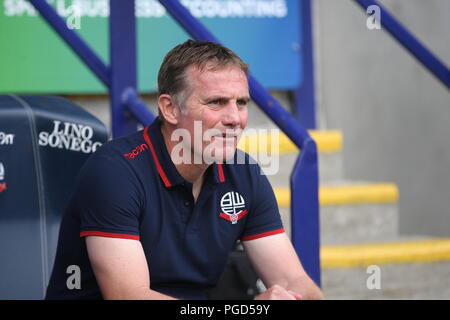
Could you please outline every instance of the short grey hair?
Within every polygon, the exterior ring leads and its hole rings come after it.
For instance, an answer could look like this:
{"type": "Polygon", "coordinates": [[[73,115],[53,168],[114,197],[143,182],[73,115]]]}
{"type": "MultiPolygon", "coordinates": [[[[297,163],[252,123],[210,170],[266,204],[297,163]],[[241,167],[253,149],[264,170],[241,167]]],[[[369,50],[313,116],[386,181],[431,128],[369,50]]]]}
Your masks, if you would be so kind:
{"type": "Polygon", "coordinates": [[[231,50],[217,43],[208,41],[201,41],[187,40],[187,41],[174,47],[165,57],[158,73],[158,97],[162,94],[168,94],[172,96],[179,107],[183,111],[185,101],[190,95],[193,89],[188,82],[187,71],[188,67],[194,66],[202,70],[206,67],[212,65],[212,69],[219,69],[230,66],[236,66],[248,76],[248,72],[249,66],[241,60],[239,56],[231,50]]]}

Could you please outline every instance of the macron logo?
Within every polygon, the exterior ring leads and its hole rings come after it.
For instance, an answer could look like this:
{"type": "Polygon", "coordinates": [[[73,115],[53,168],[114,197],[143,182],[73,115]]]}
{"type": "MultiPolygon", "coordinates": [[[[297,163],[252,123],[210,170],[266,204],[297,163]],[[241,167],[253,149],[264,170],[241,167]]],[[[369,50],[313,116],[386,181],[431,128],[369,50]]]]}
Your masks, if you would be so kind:
{"type": "Polygon", "coordinates": [[[128,159],[132,159],[136,157],[138,155],[144,151],[148,149],[148,148],[147,144],[142,144],[138,146],[135,149],[129,153],[124,154],[124,157],[128,159]]]}

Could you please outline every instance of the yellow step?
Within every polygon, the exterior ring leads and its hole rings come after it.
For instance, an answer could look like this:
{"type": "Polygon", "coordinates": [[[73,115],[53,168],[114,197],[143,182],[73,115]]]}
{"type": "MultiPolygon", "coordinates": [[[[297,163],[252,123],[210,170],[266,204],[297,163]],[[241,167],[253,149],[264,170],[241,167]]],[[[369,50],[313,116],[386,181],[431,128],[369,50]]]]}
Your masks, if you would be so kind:
{"type": "MultiPolygon", "coordinates": [[[[391,183],[375,183],[373,184],[361,184],[349,185],[327,186],[321,186],[319,189],[319,203],[324,206],[354,204],[361,204],[366,203],[370,204],[381,203],[394,203],[398,202],[399,196],[399,192],[397,186],[391,183]]],[[[275,194],[279,207],[290,207],[290,188],[283,188],[279,187],[274,189],[275,194]]]]}
{"type": "Polygon", "coordinates": [[[446,238],[440,238],[436,239],[430,239],[418,241],[395,242],[359,245],[325,246],[321,248],[321,268],[339,268],[366,267],[372,265],[408,263],[418,263],[444,261],[450,260],[450,239],[446,238]]]}
{"type": "MultiPolygon", "coordinates": [[[[277,129],[278,134],[266,133],[252,134],[244,135],[241,139],[237,147],[250,154],[265,152],[269,154],[281,154],[294,153],[299,151],[296,145],[281,131],[277,129]]],[[[318,152],[329,153],[338,152],[342,150],[343,141],[342,132],[338,130],[331,130],[327,131],[317,130],[310,130],[308,131],[312,138],[316,141],[318,152]]]]}

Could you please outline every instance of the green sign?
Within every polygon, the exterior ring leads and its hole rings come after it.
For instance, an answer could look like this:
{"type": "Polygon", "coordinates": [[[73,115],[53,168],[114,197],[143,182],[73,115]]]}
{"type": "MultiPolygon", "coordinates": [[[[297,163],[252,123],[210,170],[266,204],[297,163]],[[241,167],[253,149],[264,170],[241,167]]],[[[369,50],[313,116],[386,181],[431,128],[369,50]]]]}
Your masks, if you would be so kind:
{"type": "MultiPolygon", "coordinates": [[[[268,89],[292,89],[301,85],[302,76],[301,63],[301,47],[299,13],[299,1],[295,0],[181,0],[183,4],[213,32],[220,41],[238,53],[250,65],[251,71],[268,89]]],[[[103,93],[108,92],[103,85],[39,15],[27,0],[0,0],[0,93],[37,93],[54,94],[103,93]]],[[[177,44],[186,40],[188,36],[167,13],[157,0],[136,0],[138,72],[138,84],[140,92],[155,92],[157,72],[165,54],[177,44]]],[[[105,63],[109,65],[109,39],[108,30],[109,0],[49,0],[49,2],[70,27],[82,37],[105,63]]]]}

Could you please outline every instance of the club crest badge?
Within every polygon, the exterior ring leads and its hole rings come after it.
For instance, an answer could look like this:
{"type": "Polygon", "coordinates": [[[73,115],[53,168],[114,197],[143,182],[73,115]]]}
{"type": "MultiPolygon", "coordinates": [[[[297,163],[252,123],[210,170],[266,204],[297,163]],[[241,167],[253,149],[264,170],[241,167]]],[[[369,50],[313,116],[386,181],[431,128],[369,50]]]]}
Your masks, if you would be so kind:
{"type": "Polygon", "coordinates": [[[243,197],[237,192],[232,191],[225,194],[221,199],[220,204],[222,211],[219,215],[222,218],[231,222],[232,224],[236,224],[238,220],[244,217],[248,212],[245,208],[245,202],[243,197]]]}

